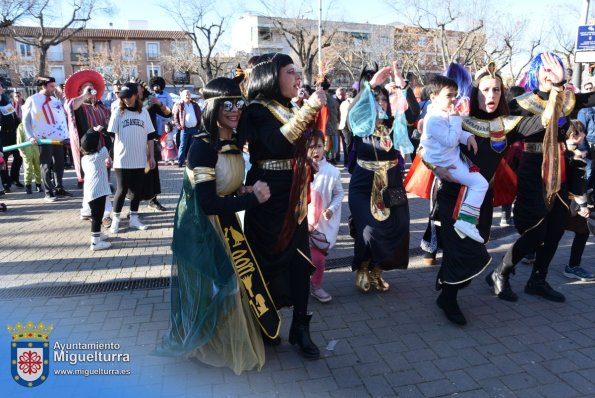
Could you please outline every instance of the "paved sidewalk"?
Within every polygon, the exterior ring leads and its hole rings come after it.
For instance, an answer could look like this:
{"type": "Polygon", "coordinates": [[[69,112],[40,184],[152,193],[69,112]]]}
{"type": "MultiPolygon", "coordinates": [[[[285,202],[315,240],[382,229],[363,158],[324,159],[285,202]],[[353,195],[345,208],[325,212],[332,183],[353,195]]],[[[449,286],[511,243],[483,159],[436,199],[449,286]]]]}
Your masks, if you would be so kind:
{"type": "MultiPolygon", "coordinates": [[[[551,266],[550,283],[568,296],[565,304],[551,303],[522,293],[531,268],[520,263],[511,284],[520,297],[516,304],[495,299],[480,276],[462,293],[460,302],[470,324],[461,328],[448,323],[434,303],[436,267],[424,267],[419,256],[412,257],[411,269],[386,273],[392,288],[387,292],[362,294],[356,290],[348,267],[333,268],[325,275],[325,286],[335,299],[327,305],[311,300],[313,337],[322,349],[323,359],[309,362],[298,356],[287,343],[289,322],[283,322],[281,347],[267,348],[267,361],[263,369],[236,376],[228,369],[212,368],[190,360],[152,356],[152,352],[168,326],[169,290],[164,288],[85,292],[85,287],[100,286],[96,283],[169,277],[171,230],[181,179],[181,168],[162,168],[162,201],[170,211],[161,214],[142,210],[141,219],[151,227],[146,231],[126,231],[113,240],[113,250],[92,253],[88,249],[90,223],[78,220],[80,197],[47,205],[39,194],[10,193],[1,199],[9,205],[9,213],[0,214],[0,325],[42,321],[55,326],[50,338],[51,374],[41,386],[28,389],[11,380],[9,342],[11,337],[6,330],[4,350],[0,348],[0,392],[7,397],[283,397],[591,397],[595,396],[595,336],[594,283],[571,282],[560,274],[569,255],[570,235],[566,235],[551,266]],[[130,354],[130,361],[113,363],[83,362],[74,365],[54,360],[54,343],[119,343],[120,349],[105,352],[130,354]],[[54,370],[93,370],[97,369],[130,370],[131,375],[54,375],[54,370]],[[69,285],[81,288],[82,295],[57,296],[41,289],[69,285]],[[22,295],[25,286],[38,294],[22,295]]],[[[428,203],[420,199],[411,199],[411,246],[414,250],[425,227],[428,203]]],[[[334,259],[352,256],[351,241],[343,224],[338,249],[331,254],[334,259]]],[[[489,243],[495,261],[499,261],[515,235],[489,243]]],[[[595,270],[595,246],[589,241],[582,264],[595,270]]],[[[74,186],[73,172],[67,172],[66,189],[74,186]]],[[[70,353],[86,354],[93,351],[70,349],[70,353]]],[[[283,320],[290,320],[290,312],[283,310],[283,320]]]]}

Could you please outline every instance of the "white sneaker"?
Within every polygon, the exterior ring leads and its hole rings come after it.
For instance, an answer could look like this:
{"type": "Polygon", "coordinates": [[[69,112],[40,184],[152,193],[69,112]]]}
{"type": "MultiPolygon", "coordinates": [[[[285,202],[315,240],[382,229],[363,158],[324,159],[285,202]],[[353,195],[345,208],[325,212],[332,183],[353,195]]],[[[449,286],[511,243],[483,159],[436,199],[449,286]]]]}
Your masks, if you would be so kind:
{"type": "Polygon", "coordinates": [[[332,296],[325,291],[322,287],[317,287],[311,286],[311,296],[312,296],[322,303],[326,303],[331,301],[332,300],[332,296]]]}
{"type": "Polygon", "coordinates": [[[111,247],[111,244],[108,242],[101,240],[96,243],[91,243],[90,248],[90,250],[94,251],[103,250],[107,249],[111,247]]]}
{"type": "Polygon", "coordinates": [[[458,219],[454,224],[455,231],[462,237],[460,238],[468,237],[480,243],[484,243],[484,241],[476,227],[476,226],[468,222],[458,219]]]}
{"type": "Polygon", "coordinates": [[[116,234],[119,232],[119,228],[120,220],[121,219],[113,217],[112,222],[110,229],[110,233],[112,234],[116,234]]]}
{"type": "Polygon", "coordinates": [[[140,230],[146,230],[148,227],[141,222],[140,221],[138,218],[139,217],[131,217],[129,223],[129,228],[132,228],[140,230]]]}

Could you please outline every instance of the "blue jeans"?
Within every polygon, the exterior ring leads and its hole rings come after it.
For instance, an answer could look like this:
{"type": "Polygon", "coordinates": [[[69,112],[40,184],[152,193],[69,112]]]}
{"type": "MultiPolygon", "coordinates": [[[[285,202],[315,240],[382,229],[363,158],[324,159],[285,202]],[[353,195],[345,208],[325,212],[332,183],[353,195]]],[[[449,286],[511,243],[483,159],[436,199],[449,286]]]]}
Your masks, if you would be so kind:
{"type": "Polygon", "coordinates": [[[183,165],[185,161],[187,153],[189,149],[191,141],[191,137],[198,132],[198,127],[193,127],[191,128],[187,128],[180,131],[180,145],[178,149],[178,161],[179,165],[183,165]]]}
{"type": "Polygon", "coordinates": [[[586,139],[576,148],[582,151],[587,151],[588,154],[586,158],[584,159],[586,163],[585,172],[585,178],[587,182],[587,189],[594,187],[594,182],[592,178],[592,168],[593,166],[592,161],[592,157],[591,153],[592,149],[590,148],[593,144],[586,139]]]}

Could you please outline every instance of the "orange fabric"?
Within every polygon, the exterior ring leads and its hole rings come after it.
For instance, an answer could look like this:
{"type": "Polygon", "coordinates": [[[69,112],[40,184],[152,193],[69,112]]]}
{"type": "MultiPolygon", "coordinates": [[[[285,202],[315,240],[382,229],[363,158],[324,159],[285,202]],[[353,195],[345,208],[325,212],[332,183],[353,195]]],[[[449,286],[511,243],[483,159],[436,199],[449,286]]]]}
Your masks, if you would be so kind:
{"type": "Polygon", "coordinates": [[[433,172],[428,168],[425,165],[421,160],[421,156],[419,154],[415,158],[407,175],[404,181],[404,185],[406,192],[414,194],[422,198],[430,200],[431,195],[431,191],[434,178],[435,178],[433,172]]]}
{"type": "Polygon", "coordinates": [[[322,132],[323,132],[326,137],[326,127],[328,122],[329,116],[328,108],[325,104],[317,114],[315,124],[316,122],[316,128],[322,132]]]}

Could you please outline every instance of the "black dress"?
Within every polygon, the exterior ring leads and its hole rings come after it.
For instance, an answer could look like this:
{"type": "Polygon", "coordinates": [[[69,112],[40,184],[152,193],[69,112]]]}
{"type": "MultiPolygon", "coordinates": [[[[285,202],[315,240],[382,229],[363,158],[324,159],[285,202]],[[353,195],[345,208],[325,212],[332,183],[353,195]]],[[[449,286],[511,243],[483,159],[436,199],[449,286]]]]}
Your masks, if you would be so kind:
{"type": "MultiPolygon", "coordinates": [[[[438,288],[444,283],[462,286],[481,273],[491,261],[491,257],[487,251],[486,246],[469,238],[461,239],[454,229],[454,223],[457,217],[454,213],[460,190],[461,185],[445,181],[442,181],[436,197],[437,203],[436,216],[441,223],[440,237],[443,250],[443,260],[438,274],[437,283],[438,288]]],[[[460,146],[461,150],[473,163],[479,167],[480,172],[487,181],[492,181],[502,157],[504,148],[513,143],[543,130],[540,117],[523,118],[517,117],[505,117],[499,118],[495,113],[490,114],[479,111],[476,117],[468,117],[464,119],[463,129],[474,134],[478,145],[478,151],[476,155],[468,151],[466,146],[460,146]],[[505,131],[505,141],[495,141],[481,130],[493,132],[505,131]]],[[[488,242],[492,222],[493,204],[493,194],[491,186],[482,204],[477,227],[483,239],[488,242]]]]}
{"type": "MultiPolygon", "coordinates": [[[[296,147],[282,134],[280,129],[283,124],[261,103],[251,103],[243,113],[240,125],[240,136],[248,140],[251,166],[246,179],[246,185],[250,186],[259,180],[267,183],[271,193],[270,199],[259,206],[246,210],[244,224],[245,234],[250,243],[277,308],[294,304],[294,310],[306,311],[309,289],[309,276],[314,269],[311,263],[307,219],[298,225],[282,251],[272,250],[277,246],[286,214],[295,210],[290,208],[290,192],[294,175],[293,170],[269,170],[259,167],[259,162],[273,160],[295,160],[296,147]]],[[[282,105],[288,109],[292,106],[287,100],[282,105]]]]}
{"type": "MultiPolygon", "coordinates": [[[[378,266],[384,270],[407,268],[409,259],[409,225],[410,219],[408,206],[391,207],[389,217],[385,220],[379,221],[373,217],[371,210],[371,200],[374,171],[368,170],[357,164],[353,172],[349,186],[349,206],[355,229],[355,243],[352,270],[357,270],[363,262],[370,260],[371,266],[378,266]]],[[[380,138],[373,135],[363,138],[354,136],[354,143],[358,161],[398,161],[398,152],[391,146],[389,151],[382,149],[379,144],[380,138]]],[[[404,186],[401,168],[397,165],[387,170],[388,188],[404,186]]]]}

